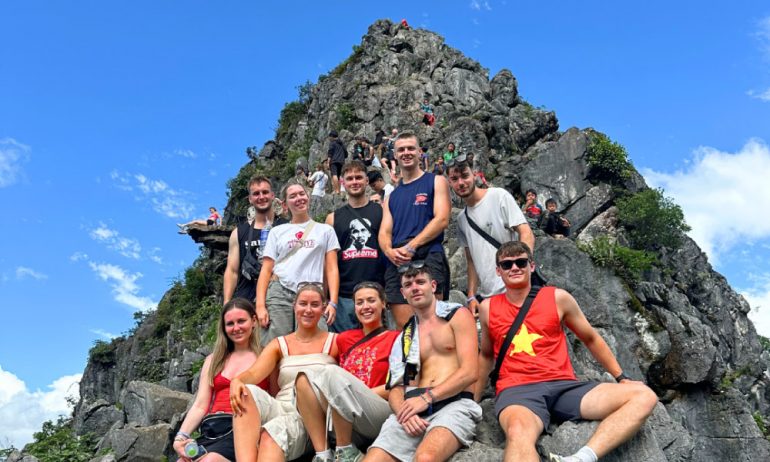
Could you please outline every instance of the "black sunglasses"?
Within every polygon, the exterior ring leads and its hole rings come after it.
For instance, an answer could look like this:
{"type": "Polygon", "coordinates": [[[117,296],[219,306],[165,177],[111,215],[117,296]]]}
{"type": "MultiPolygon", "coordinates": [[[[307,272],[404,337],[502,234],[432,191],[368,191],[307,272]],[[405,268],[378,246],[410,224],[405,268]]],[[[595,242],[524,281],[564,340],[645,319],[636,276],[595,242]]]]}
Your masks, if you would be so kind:
{"type": "Polygon", "coordinates": [[[398,266],[398,272],[399,274],[403,274],[405,273],[411,269],[419,269],[424,267],[425,265],[425,261],[423,260],[416,260],[418,261],[413,261],[403,265],[398,266]]]}
{"type": "Polygon", "coordinates": [[[445,162],[446,167],[452,167],[456,165],[458,165],[467,161],[467,154],[463,153],[456,156],[445,162]]]}
{"type": "Polygon", "coordinates": [[[497,266],[503,270],[507,271],[511,269],[515,264],[519,269],[523,269],[527,267],[530,263],[529,258],[523,257],[515,259],[507,260],[502,260],[497,262],[497,266]]]}

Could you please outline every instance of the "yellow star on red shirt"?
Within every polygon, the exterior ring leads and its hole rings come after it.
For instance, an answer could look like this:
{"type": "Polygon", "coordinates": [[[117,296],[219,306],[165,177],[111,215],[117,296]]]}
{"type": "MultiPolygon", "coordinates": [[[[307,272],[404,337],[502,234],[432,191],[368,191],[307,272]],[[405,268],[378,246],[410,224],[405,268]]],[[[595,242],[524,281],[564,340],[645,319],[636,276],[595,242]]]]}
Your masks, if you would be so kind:
{"type": "Polygon", "coordinates": [[[531,356],[536,356],[532,344],[537,340],[544,337],[536,333],[529,334],[526,324],[523,324],[520,330],[513,340],[513,349],[509,351],[509,356],[512,356],[516,353],[523,352],[528,354],[531,356]]]}

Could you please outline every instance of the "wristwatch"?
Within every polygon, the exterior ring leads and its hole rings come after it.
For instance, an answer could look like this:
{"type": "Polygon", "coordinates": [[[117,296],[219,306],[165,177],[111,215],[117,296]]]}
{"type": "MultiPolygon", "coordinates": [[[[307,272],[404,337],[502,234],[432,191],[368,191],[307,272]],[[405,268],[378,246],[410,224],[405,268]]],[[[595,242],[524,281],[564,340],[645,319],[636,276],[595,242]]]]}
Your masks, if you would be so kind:
{"type": "Polygon", "coordinates": [[[626,380],[626,379],[630,380],[631,379],[627,376],[626,376],[624,372],[622,372],[617,376],[615,378],[616,382],[620,383],[622,380],[626,380]]]}

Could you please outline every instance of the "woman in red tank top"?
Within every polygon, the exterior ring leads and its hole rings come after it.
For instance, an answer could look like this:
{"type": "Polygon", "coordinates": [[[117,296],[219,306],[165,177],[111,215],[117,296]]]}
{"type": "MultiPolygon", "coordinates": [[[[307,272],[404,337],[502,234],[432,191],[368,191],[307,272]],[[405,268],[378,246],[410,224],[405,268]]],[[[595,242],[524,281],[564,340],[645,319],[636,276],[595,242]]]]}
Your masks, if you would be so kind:
{"type": "MultiPolygon", "coordinates": [[[[229,398],[230,380],[249,368],[256,360],[261,350],[255,308],[251,302],[242,298],[234,298],[223,307],[220,316],[213,353],[206,357],[200,375],[200,382],[194,403],[188,412],[174,440],[173,448],[180,457],[180,461],[188,462],[192,460],[185,455],[185,446],[191,442],[197,442],[189,435],[196,430],[207,415],[221,413],[232,414],[229,398]]],[[[215,440],[200,437],[197,443],[205,448],[207,454],[194,460],[206,462],[222,462],[235,461],[232,430],[230,433],[215,440]]]]}

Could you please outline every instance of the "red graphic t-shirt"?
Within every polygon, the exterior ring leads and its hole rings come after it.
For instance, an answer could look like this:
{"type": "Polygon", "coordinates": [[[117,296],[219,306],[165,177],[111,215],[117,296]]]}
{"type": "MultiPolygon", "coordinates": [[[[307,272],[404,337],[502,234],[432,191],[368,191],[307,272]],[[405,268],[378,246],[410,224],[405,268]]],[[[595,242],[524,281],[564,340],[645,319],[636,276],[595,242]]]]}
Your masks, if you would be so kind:
{"type": "Polygon", "coordinates": [[[364,337],[363,330],[357,329],[344,332],[337,336],[337,346],[340,353],[340,366],[366,384],[370,389],[384,384],[389,368],[388,360],[393,344],[399,333],[398,331],[386,331],[359,345],[353,351],[348,351],[353,345],[364,337]]]}

